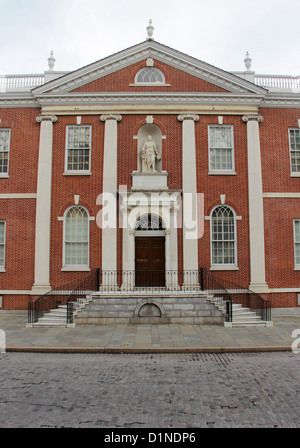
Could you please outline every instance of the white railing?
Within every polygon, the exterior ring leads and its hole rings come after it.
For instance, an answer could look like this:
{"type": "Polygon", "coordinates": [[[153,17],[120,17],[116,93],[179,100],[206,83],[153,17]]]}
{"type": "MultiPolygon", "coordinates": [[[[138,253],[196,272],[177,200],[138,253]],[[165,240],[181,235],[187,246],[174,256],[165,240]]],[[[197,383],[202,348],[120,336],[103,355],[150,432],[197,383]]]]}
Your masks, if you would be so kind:
{"type": "Polygon", "coordinates": [[[35,87],[42,85],[45,81],[45,76],[38,74],[27,74],[25,75],[0,75],[0,91],[2,92],[8,90],[14,89],[23,90],[29,90],[35,87]]]}
{"type": "MultiPolygon", "coordinates": [[[[45,75],[41,74],[21,74],[19,75],[0,75],[0,92],[4,92],[7,90],[29,90],[45,83],[45,75]]],[[[267,89],[288,90],[300,92],[300,76],[278,75],[269,75],[255,74],[254,79],[256,84],[267,89]]],[[[233,72],[238,75],[239,75],[239,72],[233,72]]]]}
{"type": "Polygon", "coordinates": [[[278,75],[265,75],[255,74],[255,84],[256,84],[267,89],[275,89],[286,90],[288,89],[294,91],[300,91],[300,76],[278,75]]]}

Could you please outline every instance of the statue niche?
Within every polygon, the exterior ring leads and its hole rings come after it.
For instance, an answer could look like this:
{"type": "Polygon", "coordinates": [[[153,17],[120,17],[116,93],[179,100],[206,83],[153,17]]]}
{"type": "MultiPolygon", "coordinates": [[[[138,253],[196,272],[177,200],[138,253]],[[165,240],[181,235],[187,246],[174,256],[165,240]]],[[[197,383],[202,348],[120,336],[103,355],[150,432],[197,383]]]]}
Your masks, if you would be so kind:
{"type": "Polygon", "coordinates": [[[145,141],[141,151],[141,160],[142,158],[141,171],[143,173],[156,173],[155,165],[156,159],[159,160],[161,159],[161,155],[159,153],[157,149],[156,143],[151,135],[149,135],[146,141],[145,141]]]}
{"type": "Polygon", "coordinates": [[[132,190],[135,191],[164,191],[168,190],[167,181],[168,173],[162,169],[163,148],[162,143],[163,136],[160,127],[150,122],[148,122],[140,127],[137,136],[137,170],[131,173],[132,179],[132,190]]]}
{"type": "Polygon", "coordinates": [[[147,123],[139,129],[137,137],[138,137],[138,150],[137,171],[142,174],[156,174],[162,172],[162,133],[159,127],[152,123],[147,123]]]}

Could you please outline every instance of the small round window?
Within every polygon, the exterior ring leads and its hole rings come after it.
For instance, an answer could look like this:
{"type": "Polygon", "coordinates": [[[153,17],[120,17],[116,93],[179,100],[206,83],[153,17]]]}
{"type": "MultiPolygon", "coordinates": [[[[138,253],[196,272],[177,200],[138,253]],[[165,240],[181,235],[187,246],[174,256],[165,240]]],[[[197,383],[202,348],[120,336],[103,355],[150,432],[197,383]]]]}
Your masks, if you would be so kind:
{"type": "Polygon", "coordinates": [[[165,78],[163,73],[158,69],[153,67],[149,68],[148,67],[142,69],[137,73],[135,81],[136,83],[140,83],[145,84],[145,83],[154,84],[158,84],[165,83],[165,78]]]}

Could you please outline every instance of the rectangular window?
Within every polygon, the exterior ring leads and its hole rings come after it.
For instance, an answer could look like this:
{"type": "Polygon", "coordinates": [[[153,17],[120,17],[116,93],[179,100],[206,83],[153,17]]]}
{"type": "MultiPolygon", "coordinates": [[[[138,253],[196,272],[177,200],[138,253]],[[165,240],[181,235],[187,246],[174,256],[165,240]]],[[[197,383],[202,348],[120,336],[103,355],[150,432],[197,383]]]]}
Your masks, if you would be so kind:
{"type": "Polygon", "coordinates": [[[5,221],[0,221],[0,270],[4,270],[5,266],[5,229],[5,221]]]}
{"type": "Polygon", "coordinates": [[[294,173],[300,173],[300,129],[290,129],[289,132],[290,151],[291,163],[291,172],[294,173]]]}
{"type": "Polygon", "coordinates": [[[66,172],[89,172],[90,170],[91,141],[91,126],[67,126],[67,140],[66,163],[66,172]]]}
{"type": "Polygon", "coordinates": [[[209,127],[209,131],[208,135],[209,141],[209,168],[210,172],[234,172],[234,162],[233,139],[233,126],[217,125],[213,125],[209,127]]]}
{"type": "Polygon", "coordinates": [[[10,140],[10,129],[0,129],[0,178],[2,174],[3,175],[7,175],[8,173],[9,160],[10,140]]]}
{"type": "Polygon", "coordinates": [[[296,219],[298,220],[294,220],[294,247],[295,261],[295,265],[296,267],[300,267],[300,219],[296,219]]]}

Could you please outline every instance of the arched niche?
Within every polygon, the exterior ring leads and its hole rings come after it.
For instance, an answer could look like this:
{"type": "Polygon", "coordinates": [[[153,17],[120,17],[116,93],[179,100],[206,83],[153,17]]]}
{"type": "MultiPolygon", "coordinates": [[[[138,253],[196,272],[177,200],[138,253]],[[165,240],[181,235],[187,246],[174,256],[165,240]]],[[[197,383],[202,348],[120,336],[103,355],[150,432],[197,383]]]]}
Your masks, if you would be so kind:
{"type": "Polygon", "coordinates": [[[148,137],[151,136],[156,144],[157,150],[160,155],[160,160],[156,160],[155,164],[155,168],[158,173],[162,172],[162,134],[161,130],[157,125],[153,124],[145,124],[139,129],[137,137],[138,137],[138,156],[137,169],[140,174],[142,170],[141,152],[144,144],[148,137]]]}

